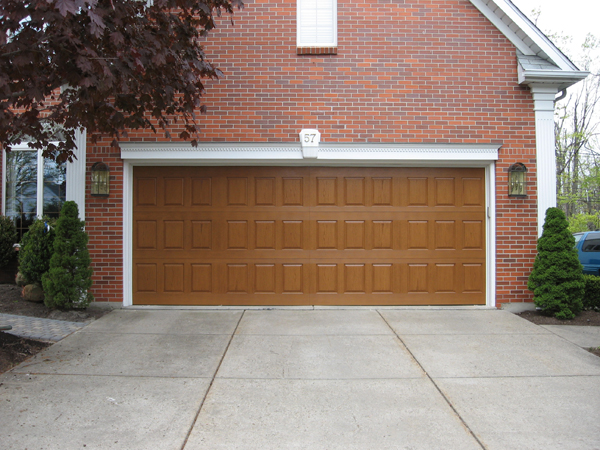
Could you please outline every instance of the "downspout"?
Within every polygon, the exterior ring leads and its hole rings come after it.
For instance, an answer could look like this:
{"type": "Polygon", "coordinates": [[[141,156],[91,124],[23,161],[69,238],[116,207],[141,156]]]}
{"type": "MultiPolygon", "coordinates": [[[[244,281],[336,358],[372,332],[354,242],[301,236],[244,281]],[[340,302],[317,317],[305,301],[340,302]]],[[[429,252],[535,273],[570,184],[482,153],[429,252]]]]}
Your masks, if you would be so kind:
{"type": "Polygon", "coordinates": [[[559,101],[563,99],[567,96],[567,89],[565,88],[560,92],[559,96],[554,99],[554,103],[556,104],[559,101]]]}

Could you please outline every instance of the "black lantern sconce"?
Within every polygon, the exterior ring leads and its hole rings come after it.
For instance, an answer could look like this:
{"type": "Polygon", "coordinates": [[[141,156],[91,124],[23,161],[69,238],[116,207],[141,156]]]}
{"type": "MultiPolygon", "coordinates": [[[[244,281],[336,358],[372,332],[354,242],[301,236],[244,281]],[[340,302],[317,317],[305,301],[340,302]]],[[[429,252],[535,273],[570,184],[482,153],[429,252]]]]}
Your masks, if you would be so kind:
{"type": "Polygon", "coordinates": [[[109,167],[105,163],[97,162],[91,166],[91,195],[98,197],[108,197],[110,190],[110,174],[109,167]]]}
{"type": "Polygon", "coordinates": [[[516,163],[509,167],[508,171],[509,177],[509,197],[519,197],[523,198],[527,196],[527,169],[525,165],[521,163],[516,163]]]}

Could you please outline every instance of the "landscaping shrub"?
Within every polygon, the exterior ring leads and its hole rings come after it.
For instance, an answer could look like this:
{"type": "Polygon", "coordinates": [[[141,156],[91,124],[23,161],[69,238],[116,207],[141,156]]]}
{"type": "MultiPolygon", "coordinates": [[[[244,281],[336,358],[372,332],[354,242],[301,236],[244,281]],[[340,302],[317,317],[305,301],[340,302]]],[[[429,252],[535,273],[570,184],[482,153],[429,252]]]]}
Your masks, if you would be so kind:
{"type": "Polygon", "coordinates": [[[0,216],[0,268],[4,267],[14,260],[16,253],[13,245],[17,242],[17,233],[16,228],[12,219],[5,216],[0,216]]]}
{"type": "Polygon", "coordinates": [[[55,229],[54,251],[50,260],[49,271],[42,277],[46,306],[53,308],[67,309],[87,307],[94,298],[89,291],[92,283],[91,276],[90,257],[87,247],[88,237],[84,230],[84,222],[79,219],[77,203],[68,201],[63,204],[55,229]]]}
{"type": "Polygon", "coordinates": [[[589,309],[600,310],[600,276],[590,275],[584,275],[583,278],[584,278],[585,286],[583,304],[584,308],[589,309]]]}
{"type": "Polygon", "coordinates": [[[42,285],[42,277],[49,269],[50,260],[53,253],[53,244],[55,235],[54,222],[47,218],[42,218],[34,221],[27,232],[23,236],[19,253],[19,273],[25,278],[26,284],[33,284],[42,285]]]}
{"type": "Polygon", "coordinates": [[[535,260],[533,270],[529,277],[528,288],[533,291],[535,304],[546,314],[553,315],[559,319],[571,319],[582,310],[583,306],[584,285],[582,267],[579,261],[574,239],[568,228],[568,224],[564,213],[559,208],[547,208],[542,235],[538,241],[537,248],[538,253],[535,260]]]}

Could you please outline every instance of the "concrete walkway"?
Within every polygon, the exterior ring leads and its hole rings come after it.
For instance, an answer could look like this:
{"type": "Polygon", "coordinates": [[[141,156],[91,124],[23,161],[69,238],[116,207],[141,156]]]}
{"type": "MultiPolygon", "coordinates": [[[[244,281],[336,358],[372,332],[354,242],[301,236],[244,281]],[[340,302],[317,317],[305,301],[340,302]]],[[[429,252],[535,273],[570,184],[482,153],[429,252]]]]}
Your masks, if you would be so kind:
{"type": "Polygon", "coordinates": [[[165,311],[137,310],[115,310],[0,377],[0,426],[2,447],[13,449],[56,448],[65,449],[281,450],[486,449],[545,449],[575,450],[600,449],[600,359],[544,327],[537,326],[506,311],[484,310],[338,310],[165,311]]]}

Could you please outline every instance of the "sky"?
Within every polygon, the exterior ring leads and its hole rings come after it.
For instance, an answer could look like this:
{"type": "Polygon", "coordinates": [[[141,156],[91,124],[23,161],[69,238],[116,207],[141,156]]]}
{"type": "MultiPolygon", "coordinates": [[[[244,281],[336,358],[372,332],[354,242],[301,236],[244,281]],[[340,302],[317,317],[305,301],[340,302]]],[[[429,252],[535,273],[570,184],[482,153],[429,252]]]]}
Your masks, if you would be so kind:
{"type": "Polygon", "coordinates": [[[594,34],[600,38],[600,0],[511,0],[522,12],[535,22],[531,14],[532,9],[541,8],[541,14],[537,23],[538,28],[545,32],[556,32],[573,37],[573,42],[574,50],[580,47],[588,33],[594,34]]]}

